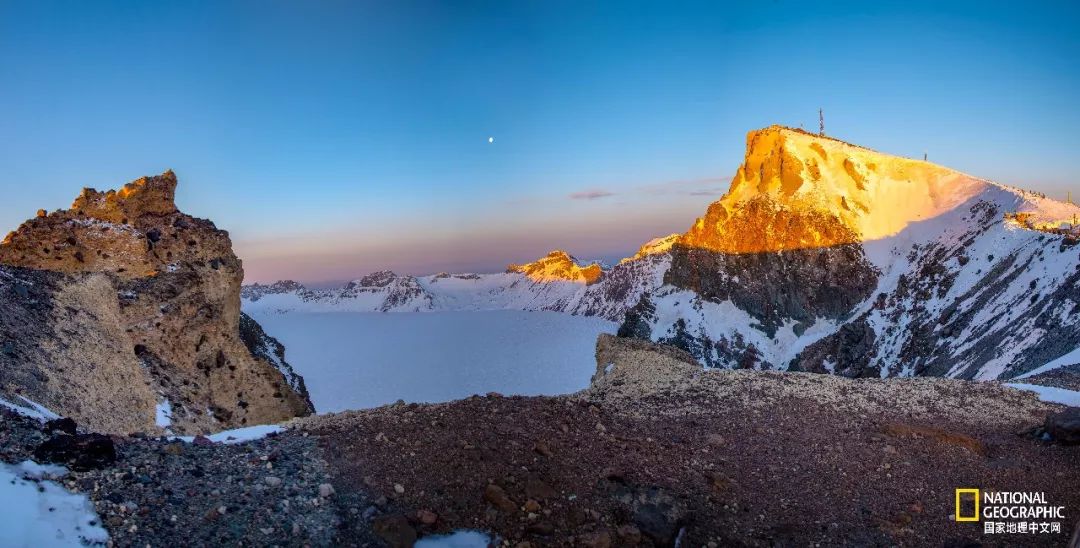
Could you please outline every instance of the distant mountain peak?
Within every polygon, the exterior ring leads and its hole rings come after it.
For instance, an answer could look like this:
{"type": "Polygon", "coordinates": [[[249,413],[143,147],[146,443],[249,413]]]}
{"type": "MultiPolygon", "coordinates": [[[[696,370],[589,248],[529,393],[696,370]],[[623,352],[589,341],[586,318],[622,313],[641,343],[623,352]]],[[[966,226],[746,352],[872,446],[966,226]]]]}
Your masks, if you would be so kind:
{"type": "Polygon", "coordinates": [[[600,264],[595,262],[584,266],[575,258],[563,250],[553,250],[543,257],[533,262],[522,264],[510,264],[507,268],[508,273],[523,273],[535,282],[566,281],[578,282],[588,285],[598,282],[603,275],[603,270],[600,264]]]}

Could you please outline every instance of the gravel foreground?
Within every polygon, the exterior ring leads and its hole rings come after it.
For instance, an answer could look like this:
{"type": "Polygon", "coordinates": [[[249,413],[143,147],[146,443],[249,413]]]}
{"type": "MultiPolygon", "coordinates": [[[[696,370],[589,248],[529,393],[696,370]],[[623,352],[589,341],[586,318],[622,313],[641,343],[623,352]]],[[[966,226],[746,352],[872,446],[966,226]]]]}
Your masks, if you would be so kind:
{"type": "MultiPolygon", "coordinates": [[[[490,533],[501,546],[1013,546],[1067,546],[1080,517],[1080,448],[1046,440],[1039,425],[1062,407],[1039,402],[1031,394],[983,383],[939,379],[853,380],[822,375],[703,370],[677,350],[603,336],[597,346],[598,369],[590,389],[564,397],[505,397],[494,394],[443,404],[393,406],[294,420],[282,434],[234,445],[140,437],[113,438],[118,460],[101,468],[73,472],[58,482],[90,497],[115,546],[332,546],[410,546],[418,537],[468,528],[490,533]],[[1044,492],[1050,503],[1067,507],[1060,534],[983,534],[982,524],[953,522],[955,487],[1044,492]]],[[[49,437],[37,422],[4,411],[0,416],[0,458],[8,463],[33,458],[33,450],[49,437]]]]}

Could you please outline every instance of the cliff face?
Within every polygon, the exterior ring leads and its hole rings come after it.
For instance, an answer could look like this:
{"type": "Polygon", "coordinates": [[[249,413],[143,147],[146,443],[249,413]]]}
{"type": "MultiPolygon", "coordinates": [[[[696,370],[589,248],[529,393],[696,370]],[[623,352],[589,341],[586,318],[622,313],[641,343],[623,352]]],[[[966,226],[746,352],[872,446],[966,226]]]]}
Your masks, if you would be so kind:
{"type": "Polygon", "coordinates": [[[240,334],[240,287],[243,277],[241,261],[233,254],[228,234],[207,221],[181,213],[174,204],[176,177],[170,173],[139,179],[116,191],[100,192],[86,188],[69,209],[36,216],[8,235],[0,246],[1,278],[11,287],[0,293],[0,309],[28,320],[23,326],[5,322],[0,389],[8,395],[20,394],[101,431],[151,431],[165,425],[176,433],[205,432],[244,425],[279,421],[313,412],[303,385],[286,376],[292,373],[246,345],[240,334]]]}

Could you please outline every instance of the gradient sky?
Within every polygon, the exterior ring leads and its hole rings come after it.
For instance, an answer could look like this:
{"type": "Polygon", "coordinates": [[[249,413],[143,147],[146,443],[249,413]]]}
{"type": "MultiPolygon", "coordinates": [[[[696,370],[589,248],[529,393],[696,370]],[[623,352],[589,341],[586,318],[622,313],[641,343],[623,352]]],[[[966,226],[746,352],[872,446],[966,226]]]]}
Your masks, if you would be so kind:
{"type": "Polygon", "coordinates": [[[1075,3],[1005,2],[755,2],[686,4],[619,2],[313,2],[69,2],[0,0],[0,233],[14,228],[39,208],[66,208],[82,186],[112,188],[145,174],[174,169],[180,178],[179,207],[230,231],[251,282],[289,277],[309,282],[350,279],[383,267],[405,272],[494,271],[561,247],[582,258],[624,256],[652,237],[686,229],[725,189],[742,157],[746,131],[775,123],[816,128],[818,106],[825,108],[828,134],[882,151],[931,160],[972,174],[1062,197],[1080,171],[1080,9],[1075,3]]]}

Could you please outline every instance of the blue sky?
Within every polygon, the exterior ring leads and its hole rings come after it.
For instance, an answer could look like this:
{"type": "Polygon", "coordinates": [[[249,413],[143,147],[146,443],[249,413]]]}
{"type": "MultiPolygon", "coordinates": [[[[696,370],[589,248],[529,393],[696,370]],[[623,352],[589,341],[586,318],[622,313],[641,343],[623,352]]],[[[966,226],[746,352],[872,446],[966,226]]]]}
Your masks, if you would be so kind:
{"type": "Polygon", "coordinates": [[[179,206],[230,231],[251,281],[291,277],[311,281],[348,279],[385,266],[413,274],[444,270],[495,270],[559,247],[583,257],[618,258],[652,236],[685,230],[723,190],[741,159],[746,131],[776,123],[815,128],[818,106],[825,108],[828,133],[882,151],[932,160],[979,176],[1063,196],[1080,174],[1080,109],[1076,104],[1080,66],[1080,12],[1074,3],[768,2],[711,3],[455,2],[65,2],[0,0],[0,232],[12,229],[37,209],[66,207],[83,186],[107,188],[170,168],[180,176],[179,206]]]}

